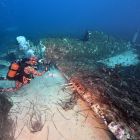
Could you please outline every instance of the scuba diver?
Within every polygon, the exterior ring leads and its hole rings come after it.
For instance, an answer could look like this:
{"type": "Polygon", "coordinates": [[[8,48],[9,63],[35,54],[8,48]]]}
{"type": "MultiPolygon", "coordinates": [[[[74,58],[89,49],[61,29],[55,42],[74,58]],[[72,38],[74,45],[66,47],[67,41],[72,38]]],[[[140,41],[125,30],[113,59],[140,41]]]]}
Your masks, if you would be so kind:
{"type": "Polygon", "coordinates": [[[21,60],[19,60],[12,62],[9,68],[9,70],[7,74],[7,76],[5,80],[14,80],[15,82],[15,87],[7,88],[2,88],[1,87],[0,92],[12,92],[16,91],[24,85],[28,84],[28,82],[29,84],[32,78],[33,80],[34,76],[42,76],[47,70],[48,72],[48,68],[46,67],[44,71],[40,72],[37,71],[35,66],[37,66],[38,62],[37,58],[33,56],[34,57],[26,58],[25,58],[21,60]]]}

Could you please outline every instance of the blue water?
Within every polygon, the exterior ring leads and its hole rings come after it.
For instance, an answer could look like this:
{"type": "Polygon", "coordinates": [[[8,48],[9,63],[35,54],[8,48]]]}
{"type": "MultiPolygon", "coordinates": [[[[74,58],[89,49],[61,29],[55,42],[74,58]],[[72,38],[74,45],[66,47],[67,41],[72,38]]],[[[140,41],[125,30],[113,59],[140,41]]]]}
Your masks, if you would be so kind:
{"type": "Polygon", "coordinates": [[[37,40],[40,38],[50,36],[66,36],[64,35],[75,37],[82,37],[86,30],[97,30],[105,32],[115,36],[124,38],[125,39],[131,40],[134,34],[139,27],[140,29],[140,0],[0,0],[0,47],[5,49],[9,43],[15,43],[15,37],[19,35],[23,35],[32,40],[37,40]]]}

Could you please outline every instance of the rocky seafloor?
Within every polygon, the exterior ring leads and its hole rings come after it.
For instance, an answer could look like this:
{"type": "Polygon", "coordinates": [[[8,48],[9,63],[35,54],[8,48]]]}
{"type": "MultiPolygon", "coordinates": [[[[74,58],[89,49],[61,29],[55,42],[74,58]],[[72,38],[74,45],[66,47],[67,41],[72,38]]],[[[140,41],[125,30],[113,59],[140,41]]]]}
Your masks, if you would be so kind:
{"type": "MultiPolygon", "coordinates": [[[[53,65],[56,65],[61,72],[63,72],[73,90],[73,93],[77,95],[84,100],[91,108],[103,121],[108,127],[113,134],[120,140],[140,140],[140,76],[140,71],[139,56],[138,52],[139,52],[131,42],[113,37],[102,32],[95,31],[91,32],[90,31],[85,34],[84,39],[70,38],[46,38],[41,40],[42,44],[46,47],[46,53],[47,61],[52,62],[53,65]]],[[[15,50],[13,51],[9,51],[8,54],[1,56],[2,63],[0,67],[3,69],[8,66],[8,61],[3,61],[15,57],[16,59],[15,50]]],[[[40,46],[35,46],[31,45],[37,55],[40,46]]]]}

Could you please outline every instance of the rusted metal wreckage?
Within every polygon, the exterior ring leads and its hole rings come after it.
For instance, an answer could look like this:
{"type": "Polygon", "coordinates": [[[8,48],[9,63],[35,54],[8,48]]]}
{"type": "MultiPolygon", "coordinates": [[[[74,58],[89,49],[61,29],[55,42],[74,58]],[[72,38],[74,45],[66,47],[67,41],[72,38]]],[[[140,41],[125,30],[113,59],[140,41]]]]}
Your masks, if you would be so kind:
{"type": "Polygon", "coordinates": [[[110,106],[103,101],[102,97],[98,96],[98,92],[99,92],[95,87],[94,91],[85,87],[86,86],[82,83],[82,79],[76,77],[69,79],[69,84],[66,86],[70,86],[73,91],[73,93],[78,94],[78,96],[84,100],[88,105],[91,109],[92,110],[102,119],[104,123],[108,128],[114,135],[118,140],[120,140],[125,139],[123,140],[132,139],[136,139],[133,132],[132,131],[121,119],[118,114],[119,114],[118,110],[114,108],[113,107],[113,111],[112,111],[110,106]]]}

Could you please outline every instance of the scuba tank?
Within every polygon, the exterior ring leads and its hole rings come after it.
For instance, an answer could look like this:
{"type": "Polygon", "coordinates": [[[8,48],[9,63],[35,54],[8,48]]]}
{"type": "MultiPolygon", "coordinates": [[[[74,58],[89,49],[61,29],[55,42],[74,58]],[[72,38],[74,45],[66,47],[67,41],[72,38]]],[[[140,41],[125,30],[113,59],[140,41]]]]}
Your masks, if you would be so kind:
{"type": "Polygon", "coordinates": [[[15,61],[14,63],[13,61],[9,67],[9,70],[7,74],[7,79],[10,80],[14,80],[18,73],[20,68],[20,65],[18,61],[15,61]]]}
{"type": "Polygon", "coordinates": [[[9,70],[7,74],[7,79],[10,80],[16,80],[18,77],[18,80],[23,78],[20,77],[24,76],[27,77],[34,78],[33,75],[29,74],[27,74],[24,72],[24,68],[27,66],[30,66],[30,64],[25,63],[30,60],[28,59],[30,58],[23,58],[23,59],[12,62],[10,66],[9,65],[9,70]]]}

